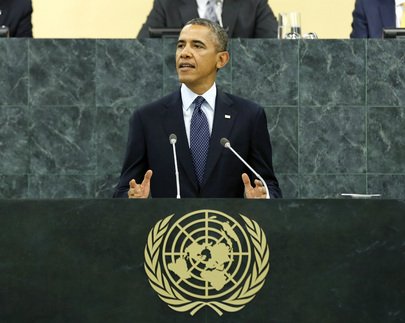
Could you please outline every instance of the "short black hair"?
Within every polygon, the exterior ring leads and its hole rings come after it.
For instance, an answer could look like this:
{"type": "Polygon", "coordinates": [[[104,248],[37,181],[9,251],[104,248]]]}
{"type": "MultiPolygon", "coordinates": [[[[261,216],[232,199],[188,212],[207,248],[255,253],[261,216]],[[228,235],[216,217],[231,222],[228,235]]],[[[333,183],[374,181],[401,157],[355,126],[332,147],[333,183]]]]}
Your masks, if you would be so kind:
{"type": "Polygon", "coordinates": [[[207,19],[201,18],[194,18],[186,23],[185,26],[190,25],[199,25],[207,27],[211,30],[214,35],[216,39],[217,45],[217,49],[219,52],[228,50],[227,49],[228,41],[228,36],[226,31],[218,24],[207,19]]]}

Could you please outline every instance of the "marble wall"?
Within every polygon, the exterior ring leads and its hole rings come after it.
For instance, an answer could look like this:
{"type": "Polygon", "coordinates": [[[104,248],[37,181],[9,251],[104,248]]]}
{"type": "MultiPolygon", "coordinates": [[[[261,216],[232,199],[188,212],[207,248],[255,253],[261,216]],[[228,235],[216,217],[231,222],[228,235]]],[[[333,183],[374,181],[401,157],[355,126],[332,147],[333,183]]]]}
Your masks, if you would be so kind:
{"type": "MultiPolygon", "coordinates": [[[[219,76],[218,85],[228,92],[246,97],[263,105],[268,117],[268,127],[273,143],[275,170],[286,198],[338,198],[342,192],[359,193],[380,193],[386,198],[404,198],[405,191],[405,42],[390,40],[321,40],[313,41],[237,40],[230,41],[231,61],[219,76]]],[[[128,119],[134,109],[177,88],[174,60],[175,41],[151,39],[141,41],[129,40],[98,40],[0,39],[0,198],[110,198],[119,175],[126,142],[128,119]]]]}

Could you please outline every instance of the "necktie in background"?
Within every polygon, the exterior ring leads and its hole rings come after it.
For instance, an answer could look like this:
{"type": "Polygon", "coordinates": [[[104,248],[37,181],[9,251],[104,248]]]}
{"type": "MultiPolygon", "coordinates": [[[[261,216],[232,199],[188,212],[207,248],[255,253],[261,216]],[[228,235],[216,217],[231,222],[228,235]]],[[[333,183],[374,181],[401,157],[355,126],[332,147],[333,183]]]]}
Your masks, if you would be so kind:
{"type": "Polygon", "coordinates": [[[405,3],[402,3],[402,13],[403,11],[402,15],[400,27],[403,28],[405,28],[405,3]]]}
{"type": "Polygon", "coordinates": [[[208,152],[209,143],[210,135],[207,117],[201,108],[202,105],[205,100],[202,96],[198,96],[194,101],[194,109],[193,114],[191,119],[190,130],[190,148],[192,155],[193,163],[195,171],[198,181],[200,185],[203,183],[205,168],[208,152]]]}
{"type": "Polygon", "coordinates": [[[205,13],[204,18],[208,19],[214,22],[218,22],[217,17],[215,11],[216,7],[216,3],[215,0],[208,0],[207,2],[206,9],[205,13]]]}

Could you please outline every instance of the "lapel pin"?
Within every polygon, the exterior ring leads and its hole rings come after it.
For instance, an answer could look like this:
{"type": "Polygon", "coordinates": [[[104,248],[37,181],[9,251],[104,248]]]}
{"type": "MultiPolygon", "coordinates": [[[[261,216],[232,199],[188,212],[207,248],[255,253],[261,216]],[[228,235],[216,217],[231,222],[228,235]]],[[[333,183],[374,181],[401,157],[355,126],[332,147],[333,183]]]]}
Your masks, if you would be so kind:
{"type": "Polygon", "coordinates": [[[225,118],[228,119],[232,118],[231,117],[230,115],[225,114],[225,118]]]}

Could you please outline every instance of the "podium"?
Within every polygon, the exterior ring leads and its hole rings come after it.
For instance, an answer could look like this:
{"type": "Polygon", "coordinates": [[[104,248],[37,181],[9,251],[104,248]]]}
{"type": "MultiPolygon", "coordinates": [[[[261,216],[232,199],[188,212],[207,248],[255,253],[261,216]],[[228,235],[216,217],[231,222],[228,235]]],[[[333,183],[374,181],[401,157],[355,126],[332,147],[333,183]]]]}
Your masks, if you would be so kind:
{"type": "Polygon", "coordinates": [[[144,200],[98,199],[67,199],[63,200],[0,200],[0,322],[247,322],[251,323],[274,322],[405,322],[405,200],[264,200],[222,199],[152,199],[144,200]],[[234,313],[224,312],[221,316],[206,305],[193,315],[171,309],[151,287],[144,266],[144,252],[150,231],[161,220],[173,214],[173,220],[199,210],[214,210],[239,219],[241,214],[258,224],[265,234],[270,252],[270,269],[263,286],[244,308],[234,313]]]}

